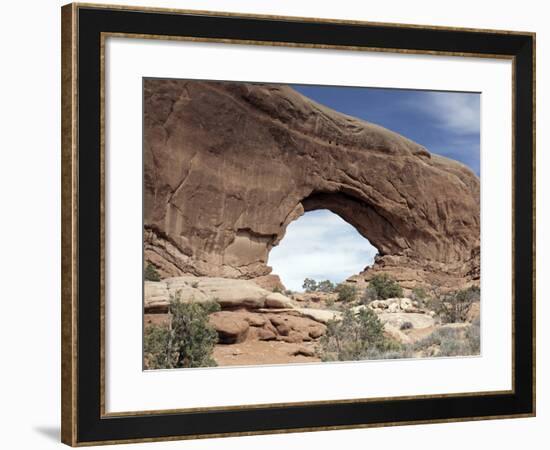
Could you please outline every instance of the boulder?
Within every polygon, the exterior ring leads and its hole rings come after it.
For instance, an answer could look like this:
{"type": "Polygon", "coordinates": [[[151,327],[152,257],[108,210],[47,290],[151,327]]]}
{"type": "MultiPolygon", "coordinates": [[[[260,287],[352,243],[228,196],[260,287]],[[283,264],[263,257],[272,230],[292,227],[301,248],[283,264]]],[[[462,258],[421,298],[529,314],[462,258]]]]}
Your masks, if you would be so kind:
{"type": "Polygon", "coordinates": [[[412,313],[394,313],[384,312],[377,315],[382,323],[391,325],[399,330],[403,323],[410,322],[415,329],[419,329],[431,327],[435,326],[435,322],[434,318],[426,314],[412,313]]]}
{"type": "Polygon", "coordinates": [[[338,311],[317,309],[307,308],[297,308],[296,311],[301,315],[323,324],[327,323],[331,320],[341,320],[342,313],[338,311]]]}
{"type": "Polygon", "coordinates": [[[375,310],[383,310],[388,309],[388,303],[384,300],[375,300],[371,302],[370,302],[368,306],[372,309],[375,310]]]}
{"type": "Polygon", "coordinates": [[[275,340],[277,336],[274,332],[268,329],[267,329],[262,328],[257,331],[257,335],[258,339],[264,341],[268,341],[275,340]]]}
{"type": "Polygon", "coordinates": [[[216,300],[220,304],[222,308],[235,307],[259,308],[264,307],[265,299],[269,292],[258,286],[253,282],[246,280],[231,279],[210,277],[203,277],[197,280],[197,289],[205,295],[212,299],[216,300]]]}
{"type": "Polygon", "coordinates": [[[293,308],[294,306],[292,300],[280,293],[270,293],[265,299],[265,306],[269,308],[293,308]]]}
{"type": "Polygon", "coordinates": [[[260,287],[252,281],[248,280],[232,279],[209,277],[184,276],[168,278],[160,282],[145,282],[144,289],[144,300],[146,312],[167,310],[170,297],[174,297],[183,302],[199,302],[216,301],[224,308],[239,308],[256,309],[265,307],[265,298],[274,294],[260,287]]]}
{"type": "Polygon", "coordinates": [[[144,302],[144,314],[167,314],[169,311],[169,301],[165,300],[160,300],[146,299],[144,302]]]}
{"type": "Polygon", "coordinates": [[[291,330],[290,326],[288,324],[284,323],[281,323],[275,326],[275,327],[279,335],[283,336],[287,336],[290,334],[291,330]]]}
{"type": "Polygon", "coordinates": [[[314,349],[305,347],[297,347],[299,348],[294,348],[289,351],[290,356],[296,356],[300,355],[302,356],[311,357],[315,356],[315,352],[314,349]]]}
{"type": "Polygon", "coordinates": [[[422,311],[417,307],[419,306],[418,302],[412,300],[409,298],[405,297],[403,298],[391,298],[384,300],[375,300],[368,304],[370,309],[377,311],[385,311],[393,313],[399,312],[404,311],[402,312],[417,313],[422,311]]]}
{"type": "Polygon", "coordinates": [[[389,313],[397,313],[401,311],[401,309],[398,303],[393,303],[389,305],[387,311],[389,313]]]}
{"type": "Polygon", "coordinates": [[[144,281],[144,312],[147,314],[164,314],[168,312],[169,304],[169,292],[165,282],[158,282],[144,281]]]}
{"type": "Polygon", "coordinates": [[[417,310],[413,305],[413,303],[411,299],[407,298],[402,298],[400,299],[399,300],[399,306],[402,311],[407,312],[416,312],[417,310]]]}
{"type": "Polygon", "coordinates": [[[266,319],[263,315],[259,314],[251,313],[246,313],[243,315],[243,319],[248,322],[250,326],[255,327],[262,327],[266,324],[267,320],[266,319]]]}
{"type": "Polygon", "coordinates": [[[145,298],[148,298],[156,300],[169,300],[169,292],[167,288],[166,283],[161,281],[157,282],[149,281],[144,281],[144,294],[145,298]]]}
{"type": "Polygon", "coordinates": [[[271,326],[281,340],[288,342],[296,342],[309,341],[313,339],[317,339],[325,333],[326,329],[325,325],[306,317],[302,317],[296,314],[295,310],[289,313],[268,314],[271,326]]]}
{"type": "Polygon", "coordinates": [[[310,326],[308,330],[309,337],[313,339],[316,339],[320,337],[325,334],[326,330],[326,327],[322,326],[310,326]]]}
{"type": "Polygon", "coordinates": [[[249,329],[249,324],[239,316],[228,311],[213,312],[209,317],[209,322],[218,333],[219,343],[224,344],[233,344],[241,342],[246,339],[249,329]]]}
{"type": "Polygon", "coordinates": [[[170,298],[176,298],[183,302],[200,302],[212,300],[212,297],[198,288],[200,279],[196,277],[188,277],[183,277],[167,278],[162,281],[166,286],[170,298]]]}
{"type": "Polygon", "coordinates": [[[290,330],[289,333],[281,338],[284,342],[293,343],[300,343],[304,341],[310,341],[311,339],[308,334],[293,330],[290,330]]]}

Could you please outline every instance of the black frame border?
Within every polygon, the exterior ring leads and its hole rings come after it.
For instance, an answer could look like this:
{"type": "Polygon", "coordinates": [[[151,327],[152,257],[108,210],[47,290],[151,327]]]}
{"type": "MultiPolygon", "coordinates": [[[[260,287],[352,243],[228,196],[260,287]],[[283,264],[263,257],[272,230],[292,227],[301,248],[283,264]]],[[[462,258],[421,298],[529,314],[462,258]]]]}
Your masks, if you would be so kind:
{"type": "MultiPolygon", "coordinates": [[[[361,427],[529,416],[535,416],[534,273],[534,87],[534,34],[380,24],[320,21],[309,19],[224,15],[220,13],[158,11],[142,9],[72,4],[63,8],[71,8],[76,34],[72,39],[76,48],[77,132],[76,154],[77,190],[77,229],[75,245],[77,249],[76,361],[74,387],[74,431],[72,439],[64,438],[64,442],[74,445],[162,440],[361,427]],[[100,63],[102,32],[162,36],[182,36],[200,39],[223,39],[326,46],[347,46],[406,51],[413,53],[457,53],[490,57],[496,55],[513,58],[514,77],[514,166],[513,220],[515,232],[513,245],[514,257],[513,291],[515,319],[514,330],[513,392],[509,393],[490,393],[478,395],[419,397],[406,399],[286,405],[184,412],[151,413],[142,415],[106,416],[102,414],[101,330],[102,310],[99,300],[101,296],[102,221],[101,100],[102,76],[100,63]]],[[[64,389],[71,380],[63,379],[64,389]]]]}

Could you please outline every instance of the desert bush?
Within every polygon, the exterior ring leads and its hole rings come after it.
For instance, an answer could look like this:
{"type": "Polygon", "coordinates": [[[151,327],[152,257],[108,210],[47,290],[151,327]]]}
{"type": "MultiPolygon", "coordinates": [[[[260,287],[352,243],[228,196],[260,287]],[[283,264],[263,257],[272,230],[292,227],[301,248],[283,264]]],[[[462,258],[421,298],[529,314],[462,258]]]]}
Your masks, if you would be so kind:
{"type": "Polygon", "coordinates": [[[208,315],[220,309],[218,302],[207,302],[201,303],[195,302],[181,303],[179,295],[171,297],[169,309],[171,319],[169,327],[150,326],[145,329],[144,344],[144,352],[146,368],[151,369],[164,369],[190,367],[207,367],[217,365],[211,356],[218,339],[217,333],[208,322],[208,315]]]}
{"type": "Polygon", "coordinates": [[[148,263],[145,269],[144,273],[144,277],[146,281],[159,281],[161,280],[160,275],[155,267],[150,263],[148,263]]]}
{"type": "Polygon", "coordinates": [[[338,301],[346,303],[350,303],[354,301],[357,297],[357,288],[349,284],[343,283],[339,283],[334,290],[338,295],[338,301]]]}
{"type": "Polygon", "coordinates": [[[403,297],[403,290],[399,284],[389,276],[386,274],[379,274],[381,275],[376,275],[371,279],[369,283],[369,287],[372,287],[376,292],[376,299],[383,299],[403,297]]]}
{"type": "Polygon", "coordinates": [[[468,356],[480,354],[480,330],[479,326],[473,325],[465,330],[446,328],[442,328],[435,331],[433,333],[410,347],[414,351],[425,351],[434,345],[440,349],[436,356],[446,357],[455,356],[468,356]]]}
{"type": "Polygon", "coordinates": [[[471,327],[466,330],[465,337],[471,350],[471,354],[480,354],[480,343],[481,345],[480,326],[479,321],[473,323],[471,327]]]}
{"type": "Polygon", "coordinates": [[[317,285],[317,290],[318,292],[331,293],[335,291],[335,285],[329,280],[322,280],[324,281],[320,281],[317,285]]]}
{"type": "Polygon", "coordinates": [[[363,292],[361,296],[360,300],[363,305],[367,305],[373,301],[378,299],[378,293],[375,287],[369,285],[363,292]]]}
{"type": "Polygon", "coordinates": [[[173,367],[173,353],[170,349],[170,345],[169,341],[170,337],[170,330],[163,326],[153,325],[145,328],[144,333],[144,349],[145,367],[148,369],[161,369],[173,367]]]}
{"type": "Polygon", "coordinates": [[[366,355],[366,359],[372,360],[373,359],[394,359],[411,358],[414,356],[411,350],[406,346],[402,346],[396,343],[395,342],[393,348],[389,348],[384,351],[381,351],[375,348],[369,349],[366,355]]]}
{"type": "Polygon", "coordinates": [[[303,289],[307,292],[317,292],[332,293],[335,289],[335,285],[329,280],[325,280],[318,282],[310,278],[306,278],[303,283],[303,289]]]}
{"type": "Polygon", "coordinates": [[[429,307],[437,313],[443,323],[466,322],[468,312],[472,304],[480,300],[480,289],[474,286],[465,289],[452,292],[444,295],[440,298],[434,298],[429,301],[429,307]]]}
{"type": "Polygon", "coordinates": [[[283,294],[289,297],[293,295],[295,293],[292,290],[288,289],[284,290],[283,294]]]}
{"type": "Polygon", "coordinates": [[[272,290],[273,293],[283,293],[283,289],[278,286],[275,286],[272,290]]]}
{"type": "Polygon", "coordinates": [[[308,292],[315,292],[317,289],[317,282],[314,280],[309,278],[305,278],[302,286],[305,291],[308,292]]]}
{"type": "Polygon", "coordinates": [[[420,302],[424,302],[428,297],[428,295],[425,289],[421,287],[416,287],[412,289],[411,295],[411,299],[420,302]]]}
{"type": "Polygon", "coordinates": [[[361,310],[357,314],[350,308],[344,308],[341,321],[332,320],[327,323],[327,330],[320,340],[319,355],[323,361],[347,361],[369,359],[369,355],[379,354],[397,350],[400,348],[398,344],[386,338],[383,325],[374,312],[366,308],[361,310]]]}
{"type": "Polygon", "coordinates": [[[402,331],[414,328],[413,324],[409,321],[405,321],[407,322],[402,323],[400,327],[400,331],[401,329],[402,331]]]}

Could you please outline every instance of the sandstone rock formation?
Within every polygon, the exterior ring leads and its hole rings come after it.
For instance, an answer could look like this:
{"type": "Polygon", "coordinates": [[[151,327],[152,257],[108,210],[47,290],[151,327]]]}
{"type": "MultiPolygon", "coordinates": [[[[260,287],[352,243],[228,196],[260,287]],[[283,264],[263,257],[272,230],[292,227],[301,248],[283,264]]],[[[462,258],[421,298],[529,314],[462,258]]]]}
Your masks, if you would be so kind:
{"type": "Polygon", "coordinates": [[[382,313],[377,315],[382,323],[391,325],[396,328],[400,329],[403,324],[407,322],[411,324],[413,328],[427,328],[432,327],[436,324],[434,318],[429,315],[425,314],[415,313],[382,313]]]}
{"type": "Polygon", "coordinates": [[[387,129],[336,112],[314,102],[285,86],[241,83],[146,79],[144,85],[144,232],[145,259],[156,267],[163,277],[189,275],[265,280],[271,269],[267,264],[268,252],[283,239],[287,225],[309,210],[329,209],[351,224],[380,251],[375,266],[350,281],[363,282],[379,271],[389,272],[407,288],[420,284],[462,285],[479,279],[479,179],[466,167],[455,161],[431,154],[423,147],[387,129]]]}
{"type": "MultiPolygon", "coordinates": [[[[224,309],[246,308],[251,309],[264,308],[268,297],[272,299],[275,294],[266,290],[247,280],[241,280],[211,277],[203,277],[186,276],[168,278],[158,282],[145,281],[144,286],[144,307],[146,313],[154,313],[154,310],[167,309],[171,297],[177,297],[184,302],[203,302],[215,300],[224,309]]],[[[291,305],[290,299],[279,294],[277,305],[284,304],[291,305]]]]}
{"type": "Polygon", "coordinates": [[[212,325],[218,334],[218,342],[224,344],[232,344],[241,342],[246,339],[250,326],[248,322],[239,316],[228,311],[221,311],[210,314],[209,319],[210,324],[212,325]]]}
{"type": "Polygon", "coordinates": [[[392,298],[384,300],[375,300],[369,303],[368,306],[371,309],[377,311],[395,313],[395,312],[416,313],[420,312],[419,303],[408,298],[392,298]]]}
{"type": "Polygon", "coordinates": [[[309,342],[322,336],[326,330],[325,323],[332,318],[339,318],[340,313],[332,311],[303,309],[295,307],[291,299],[279,293],[272,293],[261,288],[250,280],[234,280],[230,279],[186,276],[182,277],[169,278],[159,282],[145,281],[144,298],[144,312],[147,318],[146,323],[166,323],[170,320],[158,320],[160,315],[168,316],[170,298],[176,298],[184,303],[195,302],[217,301],[223,310],[209,314],[209,322],[217,332],[220,344],[234,344],[241,343],[247,339],[265,341],[276,340],[289,343],[309,342]]]}
{"type": "Polygon", "coordinates": [[[291,308],[294,306],[292,301],[287,297],[279,293],[270,293],[265,299],[265,303],[266,307],[275,308],[291,308]]]}

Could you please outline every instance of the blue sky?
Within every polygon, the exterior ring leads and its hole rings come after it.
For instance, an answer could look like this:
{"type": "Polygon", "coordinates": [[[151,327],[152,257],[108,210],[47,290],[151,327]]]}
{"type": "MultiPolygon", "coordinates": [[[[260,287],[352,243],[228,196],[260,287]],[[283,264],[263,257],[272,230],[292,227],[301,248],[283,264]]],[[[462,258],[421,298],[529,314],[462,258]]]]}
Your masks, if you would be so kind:
{"type": "Polygon", "coordinates": [[[480,94],[476,93],[445,92],[393,89],[291,85],[294,89],[317,102],[343,113],[380,125],[403,135],[427,148],[428,151],[460,161],[467,165],[479,176],[480,134],[480,94]]]}
{"type": "MultiPolygon", "coordinates": [[[[467,165],[479,176],[480,166],[480,95],[476,93],[465,93],[386,89],[291,85],[294,89],[319,103],[341,112],[385,127],[401,134],[424,146],[428,151],[457,160],[467,165]]],[[[338,216],[327,210],[310,211],[289,225],[285,236],[279,245],[271,250],[268,263],[273,267],[273,273],[278,274],[287,288],[300,292],[305,277],[321,280],[328,279],[337,283],[361,271],[367,266],[372,264],[377,250],[350,225],[338,216]]]]}

